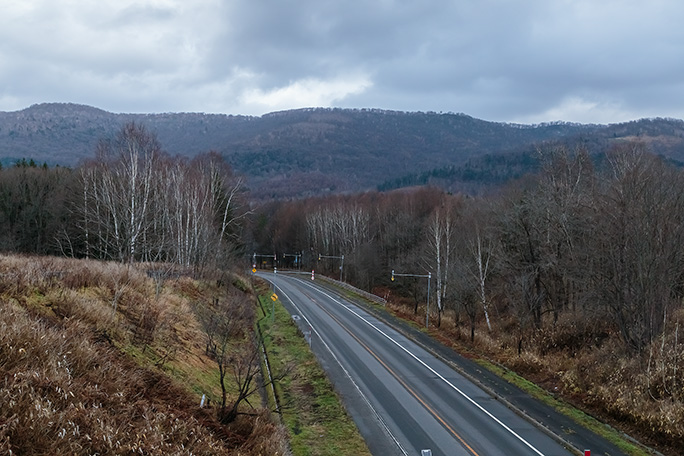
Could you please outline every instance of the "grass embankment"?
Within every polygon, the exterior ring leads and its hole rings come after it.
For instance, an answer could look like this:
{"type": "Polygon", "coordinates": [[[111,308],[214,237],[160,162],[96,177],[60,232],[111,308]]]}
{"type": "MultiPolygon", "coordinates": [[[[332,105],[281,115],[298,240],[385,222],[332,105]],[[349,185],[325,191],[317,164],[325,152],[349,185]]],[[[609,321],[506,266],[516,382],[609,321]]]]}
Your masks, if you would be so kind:
{"type": "Polygon", "coordinates": [[[267,412],[257,410],[259,417],[244,417],[229,426],[218,423],[215,408],[199,408],[201,394],[208,394],[214,405],[220,395],[216,364],[205,353],[205,337],[192,309],[200,302],[212,302],[216,285],[183,277],[165,281],[160,290],[142,267],[82,260],[0,256],[0,378],[4,379],[0,386],[0,454],[124,454],[269,455],[282,454],[282,430],[270,420],[267,412]]]}
{"type": "Polygon", "coordinates": [[[258,323],[264,338],[264,342],[274,376],[286,370],[290,372],[283,380],[276,382],[275,389],[280,401],[283,421],[289,433],[292,453],[296,456],[310,455],[315,456],[370,455],[365,443],[357,428],[343,407],[329,380],[315,358],[303,336],[284,307],[278,302],[273,305],[270,292],[263,290],[259,293],[261,313],[258,323]]]}

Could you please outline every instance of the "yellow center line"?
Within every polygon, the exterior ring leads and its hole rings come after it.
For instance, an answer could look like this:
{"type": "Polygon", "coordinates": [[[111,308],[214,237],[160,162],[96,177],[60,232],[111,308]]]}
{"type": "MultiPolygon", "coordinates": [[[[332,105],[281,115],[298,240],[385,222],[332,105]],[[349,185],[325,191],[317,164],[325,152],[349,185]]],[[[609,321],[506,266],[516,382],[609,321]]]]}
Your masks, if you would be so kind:
{"type": "Polygon", "coordinates": [[[464,447],[471,452],[473,456],[480,456],[433,408],[429,405],[392,369],[367,345],[362,341],[353,333],[335,316],[326,309],[321,306],[318,306],[335,321],[372,356],[398,381],[402,384],[405,389],[417,400],[455,437],[459,440],[464,447]]]}

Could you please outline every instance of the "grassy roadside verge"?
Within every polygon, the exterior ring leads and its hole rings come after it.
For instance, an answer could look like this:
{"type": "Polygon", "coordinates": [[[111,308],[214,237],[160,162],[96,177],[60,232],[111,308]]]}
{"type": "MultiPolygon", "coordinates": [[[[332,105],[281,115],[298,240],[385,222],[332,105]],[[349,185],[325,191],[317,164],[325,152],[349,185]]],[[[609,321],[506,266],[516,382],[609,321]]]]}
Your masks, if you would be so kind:
{"type": "Polygon", "coordinates": [[[599,421],[568,403],[559,400],[542,388],[522,377],[510,370],[480,358],[475,360],[479,365],[494,373],[508,382],[516,386],[538,400],[552,407],[560,413],[569,417],[577,423],[599,435],[618,447],[622,451],[631,456],[648,456],[652,454],[646,450],[626,440],[622,433],[615,429],[599,421]]]}
{"type": "MultiPolygon", "coordinates": [[[[273,303],[267,290],[260,290],[259,295],[258,324],[264,339],[264,346],[269,358],[271,369],[275,375],[289,369],[289,374],[282,380],[275,384],[276,393],[280,400],[283,422],[288,431],[291,449],[294,456],[307,455],[315,456],[370,455],[366,445],[357,428],[343,407],[330,382],[311,351],[307,343],[288,313],[279,302],[273,303]]],[[[271,408],[276,409],[270,388],[268,392],[271,408]]]]}

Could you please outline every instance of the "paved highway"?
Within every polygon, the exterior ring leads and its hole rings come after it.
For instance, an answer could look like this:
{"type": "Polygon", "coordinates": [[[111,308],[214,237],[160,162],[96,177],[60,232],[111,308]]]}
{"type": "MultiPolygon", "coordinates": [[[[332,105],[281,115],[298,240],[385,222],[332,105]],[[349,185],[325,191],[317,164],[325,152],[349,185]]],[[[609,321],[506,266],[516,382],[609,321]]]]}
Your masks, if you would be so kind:
{"type": "Polygon", "coordinates": [[[372,453],[378,455],[421,455],[421,450],[430,449],[433,456],[472,456],[521,455],[556,456],[573,454],[547,435],[496,400],[441,361],[401,334],[357,306],[318,286],[316,282],[301,276],[259,273],[262,277],[272,282],[281,301],[292,314],[304,333],[310,332],[312,347],[343,397],[346,407],[356,422],[372,453]]]}

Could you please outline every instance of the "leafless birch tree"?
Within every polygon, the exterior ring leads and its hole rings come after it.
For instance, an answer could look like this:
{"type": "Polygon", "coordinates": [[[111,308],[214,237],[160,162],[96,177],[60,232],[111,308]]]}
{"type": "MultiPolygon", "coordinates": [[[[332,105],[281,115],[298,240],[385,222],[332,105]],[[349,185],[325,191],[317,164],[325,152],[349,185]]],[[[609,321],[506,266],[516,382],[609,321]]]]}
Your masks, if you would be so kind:
{"type": "Polygon", "coordinates": [[[141,125],[127,123],[113,141],[102,141],[98,147],[96,161],[81,169],[82,199],[78,206],[78,222],[83,231],[85,255],[125,262],[140,261],[160,261],[195,267],[216,262],[226,253],[231,234],[236,231],[238,222],[245,214],[238,205],[238,198],[242,185],[241,180],[234,177],[220,155],[213,153],[201,155],[190,161],[180,158],[172,159],[164,155],[156,138],[141,125]]]}
{"type": "Polygon", "coordinates": [[[430,271],[434,271],[434,276],[436,280],[436,285],[435,294],[437,303],[438,319],[438,326],[441,326],[441,319],[444,308],[444,301],[447,295],[451,271],[450,267],[453,250],[454,221],[453,209],[448,202],[435,210],[427,228],[427,256],[428,254],[427,266],[430,271]]]}

